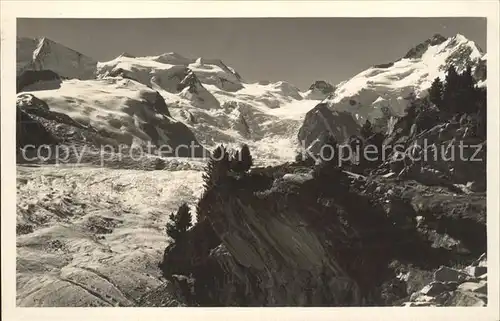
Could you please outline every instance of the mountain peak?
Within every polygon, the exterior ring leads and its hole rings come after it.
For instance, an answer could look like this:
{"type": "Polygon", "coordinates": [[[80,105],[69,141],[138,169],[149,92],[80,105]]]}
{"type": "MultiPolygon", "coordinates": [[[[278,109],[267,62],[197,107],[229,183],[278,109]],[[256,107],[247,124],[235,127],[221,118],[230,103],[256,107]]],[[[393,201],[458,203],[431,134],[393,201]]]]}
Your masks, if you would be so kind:
{"type": "Polygon", "coordinates": [[[51,70],[61,76],[68,78],[89,79],[94,78],[97,61],[61,44],[58,43],[46,37],[29,38],[23,37],[18,37],[16,47],[17,51],[16,58],[16,67],[17,75],[20,76],[24,71],[33,70],[31,71],[51,70]]]}
{"type": "Polygon", "coordinates": [[[187,65],[191,63],[192,63],[192,59],[187,58],[178,53],[174,52],[166,52],[154,57],[152,57],[152,60],[158,62],[168,64],[178,65],[176,64],[183,65],[187,65]]]}
{"type": "Polygon", "coordinates": [[[410,49],[403,58],[406,59],[414,59],[421,58],[423,54],[431,46],[439,45],[440,44],[444,42],[449,39],[437,33],[430,38],[410,49]]]}

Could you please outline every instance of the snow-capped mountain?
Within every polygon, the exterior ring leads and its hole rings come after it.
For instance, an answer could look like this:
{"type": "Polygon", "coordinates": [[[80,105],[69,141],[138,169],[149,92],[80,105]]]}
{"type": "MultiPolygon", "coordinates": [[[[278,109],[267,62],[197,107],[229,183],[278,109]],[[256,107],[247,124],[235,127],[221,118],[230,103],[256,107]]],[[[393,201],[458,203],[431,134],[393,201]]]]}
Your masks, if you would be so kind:
{"type": "Polygon", "coordinates": [[[76,51],[66,47],[47,38],[18,38],[16,46],[17,74],[19,76],[25,71],[30,70],[35,71],[46,70],[50,70],[65,78],[87,79],[91,79],[95,78],[95,73],[97,65],[97,61],[76,51]]]}
{"type": "Polygon", "coordinates": [[[192,59],[186,58],[174,52],[170,52],[157,56],[135,57],[128,54],[123,54],[112,60],[107,62],[102,62],[98,64],[98,77],[103,77],[121,75],[131,77],[142,83],[160,88],[170,92],[178,92],[176,86],[180,78],[184,78],[186,74],[191,70],[202,83],[215,86],[226,91],[236,91],[242,88],[241,78],[235,71],[228,67],[220,60],[211,60],[202,58],[192,59]]]}
{"type": "MultiPolygon", "coordinates": [[[[304,139],[304,134],[308,144],[319,138],[311,132],[323,132],[317,128],[308,129],[309,124],[315,124],[336,135],[340,141],[357,132],[366,119],[373,120],[382,117],[384,106],[395,116],[401,116],[404,112],[407,102],[404,97],[413,92],[420,96],[425,95],[435,77],[444,78],[445,69],[453,63],[459,72],[472,62],[474,74],[485,85],[486,55],[475,43],[460,35],[448,38],[438,35],[434,36],[411,49],[400,59],[394,62],[374,66],[335,86],[323,81],[316,81],[305,93],[286,81],[248,83],[233,69],[217,59],[189,58],[173,52],[152,56],[138,57],[125,53],[107,62],[99,62],[45,38],[37,39],[18,38],[18,84],[21,78],[22,91],[31,93],[50,102],[54,109],[98,128],[108,127],[113,135],[133,135],[136,141],[145,141],[153,139],[136,125],[131,132],[130,126],[121,125],[116,128],[115,112],[100,114],[104,106],[125,106],[127,99],[133,99],[122,93],[135,93],[139,102],[145,100],[140,96],[147,92],[158,92],[168,107],[168,122],[180,121],[186,124],[201,143],[211,148],[220,143],[235,144],[246,142],[265,157],[289,159],[294,153],[298,143],[297,134],[304,124],[298,139],[304,139]],[[321,114],[312,109],[322,101],[321,114]],[[320,117],[320,120],[305,119],[306,113],[311,110],[308,117],[320,117]],[[116,90],[106,90],[112,82],[116,90]],[[81,80],[65,80],[65,78],[76,78],[81,80]],[[346,121],[351,116],[354,120],[346,121]]],[[[124,123],[138,123],[134,120],[124,121],[124,123]]]]}
{"type": "Polygon", "coordinates": [[[330,133],[339,141],[343,141],[351,135],[359,134],[359,126],[363,125],[366,120],[376,123],[381,118],[389,118],[383,126],[391,128],[396,117],[404,116],[408,101],[404,99],[412,92],[418,97],[426,96],[433,80],[438,77],[444,80],[446,69],[453,63],[458,72],[462,72],[468,64],[472,64],[472,70],[480,86],[486,86],[486,54],[472,41],[459,34],[453,37],[447,38],[437,34],[412,48],[400,59],[394,62],[376,65],[361,72],[353,77],[338,84],[333,93],[323,100],[321,104],[309,112],[299,132],[299,140],[304,142],[305,146],[313,150],[312,146],[318,146],[317,142],[322,142],[330,133]]]}
{"type": "Polygon", "coordinates": [[[334,93],[325,101],[333,111],[347,111],[353,114],[361,124],[367,119],[371,120],[382,116],[382,107],[388,107],[393,115],[399,116],[403,115],[407,103],[404,98],[413,91],[417,96],[425,96],[433,80],[437,77],[444,78],[447,67],[453,64],[460,73],[469,62],[474,66],[473,71],[484,80],[485,73],[481,74],[479,69],[486,59],[486,55],[474,42],[469,40],[462,35],[458,34],[454,37],[446,38],[440,35],[436,35],[413,48],[402,58],[392,63],[377,65],[367,69],[338,85],[334,93]]]}
{"type": "MultiPolygon", "coordinates": [[[[194,134],[197,140],[208,148],[212,148],[221,143],[230,144],[248,143],[262,159],[278,161],[294,158],[297,142],[297,133],[306,112],[327,96],[333,87],[325,82],[319,82],[304,93],[295,86],[285,81],[248,83],[232,68],[217,59],[187,58],[172,52],[154,56],[136,57],[128,53],[123,53],[114,59],[104,62],[96,62],[72,50],[45,38],[30,41],[24,38],[18,40],[18,94],[28,93],[47,102],[52,111],[63,113],[98,130],[103,130],[120,141],[143,143],[154,140],[156,136],[172,139],[172,135],[156,134],[144,130],[145,124],[156,118],[146,117],[130,112],[130,104],[146,111],[151,109],[144,95],[149,96],[156,91],[163,99],[167,107],[167,113],[161,115],[166,123],[184,122],[194,134]],[[34,64],[32,60],[41,63],[34,64]]],[[[156,132],[161,127],[154,125],[156,132]]]]}

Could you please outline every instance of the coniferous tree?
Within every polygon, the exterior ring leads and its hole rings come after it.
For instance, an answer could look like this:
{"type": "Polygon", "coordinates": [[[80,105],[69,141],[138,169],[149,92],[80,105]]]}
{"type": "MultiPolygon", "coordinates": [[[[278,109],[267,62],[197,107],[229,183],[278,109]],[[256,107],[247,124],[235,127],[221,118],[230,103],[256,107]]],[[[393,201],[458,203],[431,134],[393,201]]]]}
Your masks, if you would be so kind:
{"type": "Polygon", "coordinates": [[[166,230],[167,236],[171,238],[173,242],[176,242],[184,236],[189,228],[192,226],[192,220],[190,211],[188,205],[184,202],[178,209],[176,213],[171,213],[169,216],[169,221],[166,225],[166,230]]]}
{"type": "Polygon", "coordinates": [[[241,170],[241,156],[240,151],[236,150],[230,159],[230,169],[235,172],[240,172],[241,170]]]}
{"type": "Polygon", "coordinates": [[[475,82],[474,78],[472,74],[472,68],[469,64],[461,76],[462,78],[461,84],[465,89],[469,91],[473,91],[475,88],[475,82]]]}
{"type": "Polygon", "coordinates": [[[460,94],[459,95],[460,81],[460,77],[457,72],[454,66],[452,65],[448,68],[445,80],[445,84],[443,94],[442,110],[452,115],[456,114],[458,111],[457,105],[459,104],[460,94]]]}
{"type": "Polygon", "coordinates": [[[253,159],[250,152],[249,148],[247,144],[243,144],[240,154],[241,156],[241,167],[238,169],[242,172],[245,172],[249,170],[253,165],[253,159]]]}
{"type": "Polygon", "coordinates": [[[222,144],[215,149],[210,158],[206,167],[205,172],[202,177],[204,182],[205,189],[209,189],[219,182],[220,179],[226,176],[230,168],[230,162],[228,153],[222,144]]]}
{"type": "Polygon", "coordinates": [[[485,88],[478,88],[475,93],[475,104],[477,111],[477,135],[482,138],[487,138],[487,92],[485,88]]]}
{"type": "Polygon", "coordinates": [[[458,112],[463,113],[473,113],[477,111],[475,104],[475,81],[472,75],[472,70],[470,65],[468,65],[465,71],[460,75],[459,88],[459,99],[458,112]]]}
{"type": "Polygon", "coordinates": [[[443,100],[443,93],[444,87],[442,82],[439,77],[436,77],[433,82],[429,90],[429,98],[430,102],[431,102],[439,108],[443,107],[442,106],[443,100]]]}

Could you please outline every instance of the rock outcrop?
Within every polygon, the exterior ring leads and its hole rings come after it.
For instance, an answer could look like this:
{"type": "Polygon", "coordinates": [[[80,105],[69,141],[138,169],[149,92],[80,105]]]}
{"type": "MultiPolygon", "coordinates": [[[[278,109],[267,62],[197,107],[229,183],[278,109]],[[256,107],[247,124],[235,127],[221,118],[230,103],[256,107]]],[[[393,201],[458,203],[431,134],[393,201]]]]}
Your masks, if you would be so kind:
{"type": "Polygon", "coordinates": [[[488,302],[487,295],[488,293],[487,288],[488,284],[487,279],[487,267],[486,254],[483,254],[479,259],[475,261],[470,265],[460,270],[443,266],[434,272],[433,281],[411,295],[409,301],[403,303],[404,306],[486,306],[488,302]]]}
{"type": "Polygon", "coordinates": [[[61,77],[56,73],[50,70],[43,70],[37,71],[31,70],[27,70],[17,77],[17,85],[16,92],[18,93],[30,87],[28,86],[41,82],[45,85],[37,86],[36,90],[45,90],[56,89],[60,88],[62,81],[61,77]]]}
{"type": "Polygon", "coordinates": [[[326,81],[320,80],[321,81],[316,81],[310,86],[308,91],[305,93],[305,97],[303,98],[310,99],[316,99],[323,100],[335,91],[335,87],[326,81]]]}
{"type": "Polygon", "coordinates": [[[313,153],[318,153],[325,142],[326,138],[331,135],[340,143],[345,141],[353,135],[358,135],[361,127],[349,112],[339,112],[333,111],[324,103],[320,103],[306,114],[303,124],[298,133],[298,139],[301,144],[313,153]]]}
{"type": "Polygon", "coordinates": [[[401,279],[401,266],[415,266],[429,274],[440,266],[471,261],[486,248],[485,199],[480,195],[465,195],[460,199],[446,189],[418,184],[402,184],[393,178],[367,177],[350,173],[324,164],[313,168],[294,163],[266,169],[255,169],[248,175],[222,178],[216,186],[207,190],[198,205],[198,223],[189,231],[185,240],[167,248],[161,267],[166,277],[182,274],[190,277],[189,305],[214,306],[357,306],[402,304],[416,286],[401,279]],[[463,206],[475,202],[473,207],[463,206]]]}
{"type": "Polygon", "coordinates": [[[486,191],[486,169],[485,165],[487,148],[486,147],[486,138],[480,132],[478,115],[463,115],[460,120],[453,119],[441,120],[437,117],[427,117],[422,114],[433,113],[433,110],[422,112],[415,116],[406,115],[397,121],[392,131],[383,142],[388,151],[385,165],[390,167],[392,171],[408,179],[415,179],[424,184],[433,184],[437,185],[454,184],[466,185],[476,191],[486,191]]]}

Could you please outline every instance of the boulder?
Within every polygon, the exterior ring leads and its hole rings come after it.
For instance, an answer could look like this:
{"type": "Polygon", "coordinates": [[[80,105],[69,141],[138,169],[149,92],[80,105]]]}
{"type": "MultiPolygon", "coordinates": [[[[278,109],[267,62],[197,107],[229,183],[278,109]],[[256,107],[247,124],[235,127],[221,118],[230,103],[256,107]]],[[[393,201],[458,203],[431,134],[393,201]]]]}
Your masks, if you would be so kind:
{"type": "Polygon", "coordinates": [[[471,266],[487,266],[487,258],[486,253],[483,253],[478,259],[471,264],[471,266]]]}
{"type": "Polygon", "coordinates": [[[471,276],[476,277],[478,277],[486,273],[487,273],[487,267],[485,266],[469,266],[465,268],[464,271],[465,272],[471,276]]]}
{"type": "Polygon", "coordinates": [[[472,292],[481,293],[487,295],[487,284],[484,280],[479,282],[465,282],[461,284],[458,286],[458,290],[463,291],[468,291],[472,292]]]}
{"type": "Polygon", "coordinates": [[[455,291],[444,303],[445,306],[472,306],[483,307],[487,305],[486,297],[482,296],[479,296],[471,292],[455,291]]]}
{"type": "Polygon", "coordinates": [[[434,279],[435,281],[446,282],[459,282],[467,279],[468,275],[467,274],[455,269],[444,266],[441,266],[439,269],[434,272],[434,279]]]}
{"type": "Polygon", "coordinates": [[[435,296],[445,291],[449,290],[449,288],[446,284],[442,282],[437,282],[435,281],[427,285],[422,289],[421,288],[420,293],[425,295],[428,296],[435,296]]]}

